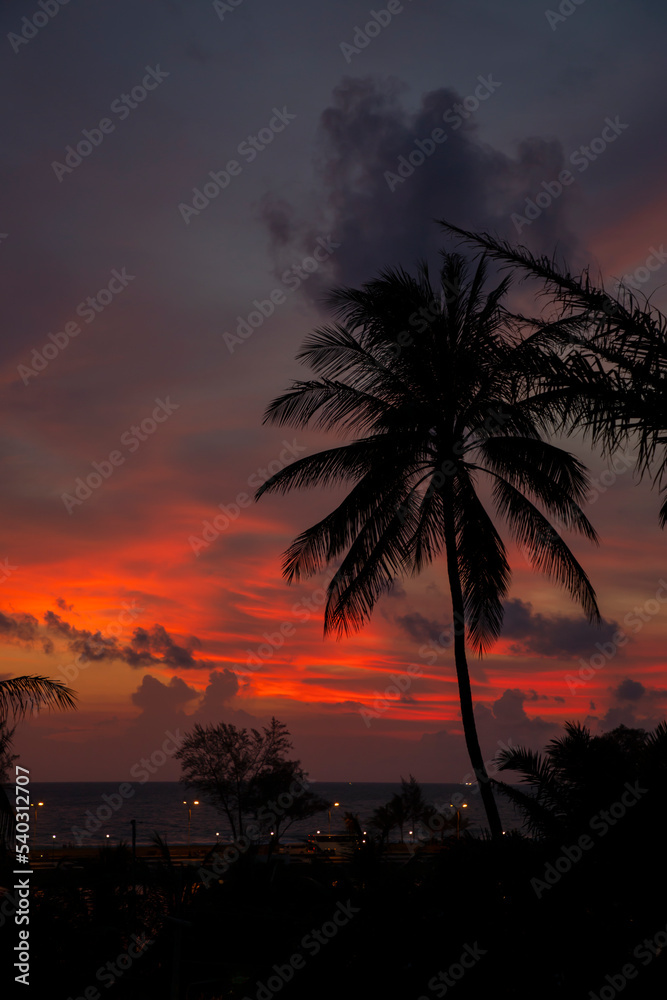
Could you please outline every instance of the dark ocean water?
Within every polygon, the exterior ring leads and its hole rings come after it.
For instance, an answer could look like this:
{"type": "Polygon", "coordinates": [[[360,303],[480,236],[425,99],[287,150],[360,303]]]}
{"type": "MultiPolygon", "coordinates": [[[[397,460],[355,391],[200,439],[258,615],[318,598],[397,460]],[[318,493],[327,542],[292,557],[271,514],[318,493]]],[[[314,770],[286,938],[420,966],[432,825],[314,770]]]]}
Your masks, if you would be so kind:
{"type": "MultiPolygon", "coordinates": [[[[177,782],[123,783],[124,797],[119,793],[120,783],[34,783],[30,784],[31,802],[44,804],[31,811],[31,842],[43,847],[80,843],[90,845],[113,844],[131,839],[131,820],[136,820],[137,844],[148,844],[155,831],[172,846],[186,844],[188,834],[188,811],[182,799],[196,797],[177,782]],[[81,831],[93,831],[90,836],[81,837],[81,831]],[[35,829],[33,816],[36,810],[37,816],[35,829]]],[[[342,817],[345,810],[358,814],[362,824],[378,806],[385,804],[400,787],[398,783],[346,783],[312,782],[311,787],[315,793],[332,802],[340,802],[340,807],[331,809],[331,833],[344,830],[342,817]]],[[[462,812],[471,822],[471,831],[481,831],[486,825],[480,796],[475,787],[456,784],[423,784],[422,788],[426,800],[436,806],[448,805],[454,793],[460,793],[468,805],[462,812]]],[[[224,817],[206,802],[192,808],[191,842],[206,844],[228,839],[230,832],[224,817]]],[[[282,839],[285,843],[303,841],[309,833],[329,831],[329,815],[325,812],[309,820],[294,824],[282,839]]],[[[521,823],[511,806],[499,795],[498,805],[505,830],[517,828],[521,823]]],[[[7,790],[13,803],[13,787],[7,790]]]]}

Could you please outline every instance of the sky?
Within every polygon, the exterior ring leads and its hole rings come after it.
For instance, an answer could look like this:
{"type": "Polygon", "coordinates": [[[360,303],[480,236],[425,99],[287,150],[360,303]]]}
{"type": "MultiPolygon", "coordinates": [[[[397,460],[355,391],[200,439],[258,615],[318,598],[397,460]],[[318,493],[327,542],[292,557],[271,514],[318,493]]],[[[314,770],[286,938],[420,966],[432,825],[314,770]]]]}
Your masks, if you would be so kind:
{"type": "MultiPolygon", "coordinates": [[[[665,310],[665,93],[662,71],[667,11],[655,0],[564,3],[416,0],[371,8],[357,0],[186,2],[174,0],[44,0],[3,5],[0,74],[8,101],[1,166],[0,242],[4,329],[1,350],[0,678],[37,674],[68,681],[78,694],[77,712],[33,714],[16,729],[15,747],[36,781],[125,780],[134,764],[155,755],[170,733],[186,733],[196,722],[261,728],[274,716],[289,726],[297,756],[313,780],[392,781],[412,773],[422,782],[469,780],[447,624],[451,613],[443,562],[393,588],[361,633],[341,641],[323,637],[324,576],[289,588],[281,576],[281,555],[294,536],[334,507],[341,491],[268,496],[255,504],[253,492],[272,472],[333,442],[320,434],[262,425],[267,403],[305,373],[294,357],[307,334],[330,319],[321,297],[334,284],[358,286],[387,266],[406,266],[458,247],[433,220],[493,233],[601,274],[612,289],[621,277],[665,310]]],[[[543,747],[571,719],[600,733],[621,723],[652,728],[664,717],[667,574],[656,492],[637,478],[632,447],[616,457],[613,470],[576,435],[561,443],[588,464],[594,481],[587,511],[602,544],[569,540],[595,586],[604,621],[599,630],[509,542],[513,576],[502,637],[484,659],[469,659],[480,739],[488,761],[503,746],[543,747]]],[[[154,769],[153,780],[176,780],[179,765],[170,757],[154,769]]],[[[533,289],[523,285],[516,295],[533,304],[533,289]]]]}

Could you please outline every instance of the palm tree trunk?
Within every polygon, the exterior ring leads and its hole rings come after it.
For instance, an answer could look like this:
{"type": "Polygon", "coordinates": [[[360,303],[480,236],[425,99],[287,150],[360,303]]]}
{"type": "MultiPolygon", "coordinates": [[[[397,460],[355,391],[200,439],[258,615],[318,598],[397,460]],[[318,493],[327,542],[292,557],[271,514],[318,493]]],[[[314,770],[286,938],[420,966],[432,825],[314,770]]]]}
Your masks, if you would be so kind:
{"type": "Polygon", "coordinates": [[[445,542],[448,576],[452,602],[454,635],[454,651],[462,721],[467,749],[480,789],[488,823],[493,839],[500,839],[502,835],[502,827],[498,811],[484,763],[476,728],[465,643],[465,625],[464,604],[458,564],[455,520],[452,508],[446,496],[445,501],[445,542]]]}

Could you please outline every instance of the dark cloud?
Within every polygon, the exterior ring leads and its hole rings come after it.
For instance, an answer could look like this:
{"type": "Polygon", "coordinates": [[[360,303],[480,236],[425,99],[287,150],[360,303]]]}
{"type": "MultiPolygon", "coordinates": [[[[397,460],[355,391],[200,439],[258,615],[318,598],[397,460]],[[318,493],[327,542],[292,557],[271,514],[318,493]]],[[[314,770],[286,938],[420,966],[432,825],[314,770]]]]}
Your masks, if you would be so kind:
{"type": "Polygon", "coordinates": [[[425,643],[432,640],[436,641],[443,631],[447,631],[446,627],[442,624],[432,619],[427,618],[418,612],[412,612],[402,616],[396,616],[394,620],[406,635],[417,642],[425,643]]]}
{"type": "Polygon", "coordinates": [[[100,630],[94,633],[86,629],[80,629],[67,622],[54,612],[48,611],[44,616],[47,630],[66,640],[70,650],[79,654],[89,661],[120,661],[137,668],[159,665],[176,669],[188,669],[204,667],[205,663],[194,658],[193,650],[201,647],[201,642],[194,636],[187,637],[182,645],[178,644],[162,625],[156,624],[150,629],[139,627],[135,629],[129,644],[123,644],[114,636],[104,636],[100,630]]]}
{"type": "Polygon", "coordinates": [[[158,742],[160,734],[168,730],[184,732],[190,730],[196,723],[217,725],[222,721],[231,722],[242,727],[257,726],[258,720],[234,706],[234,699],[240,687],[234,672],[227,669],[210,671],[207,685],[203,691],[190,685],[178,674],[166,681],[149,674],[145,675],[136,691],[131,696],[132,703],[141,710],[141,714],[131,721],[128,732],[145,740],[147,733],[153,741],[158,742]]]}
{"type": "MultiPolygon", "coordinates": [[[[519,640],[510,646],[511,653],[530,653],[563,659],[595,652],[595,643],[608,642],[619,627],[615,622],[604,622],[600,628],[591,625],[583,618],[574,618],[564,615],[545,615],[533,611],[531,603],[511,598],[504,605],[504,619],[502,637],[519,640]]],[[[417,612],[412,612],[395,617],[394,621],[409,638],[421,643],[435,641],[444,632],[449,635],[448,627],[417,612]]],[[[539,698],[534,691],[526,695],[530,701],[539,698]]]]}
{"type": "MultiPolygon", "coordinates": [[[[436,263],[436,253],[445,243],[444,232],[432,221],[440,217],[466,228],[491,230],[504,237],[518,237],[510,216],[525,209],[525,199],[541,190],[542,182],[558,175],[566,164],[560,141],[530,137],[519,143],[514,158],[480,140],[474,115],[457,124],[452,109],[464,96],[447,87],[424,94],[417,111],[407,111],[401,99],[407,87],[397,79],[345,78],[334,88],[331,104],[321,113],[319,147],[315,165],[317,193],[307,220],[300,222],[294,209],[282,198],[266,195],[260,211],[277,261],[277,273],[294,261],[295,255],[310,253],[318,236],[327,232],[339,245],[330,260],[336,281],[353,286],[373,277],[382,266],[401,264],[407,267],[424,257],[436,263]],[[447,137],[409,176],[392,181],[402,160],[419,149],[415,142],[428,143],[434,129],[442,129],[447,137]]],[[[521,239],[538,251],[551,253],[556,242],[565,253],[576,245],[564,217],[566,200],[554,202],[535,224],[521,231],[521,239]]],[[[331,273],[312,275],[304,289],[311,298],[320,299],[331,273]]],[[[502,85],[487,97],[489,104],[503,101],[502,85]]]]}
{"type": "Polygon", "coordinates": [[[519,689],[506,689],[501,696],[497,700],[493,702],[492,708],[493,716],[498,722],[514,724],[518,723],[523,724],[529,720],[523,707],[524,702],[535,700],[530,694],[519,689]]]}
{"type": "MultiPolygon", "coordinates": [[[[493,702],[491,706],[479,705],[475,710],[481,744],[485,748],[491,748],[494,756],[500,748],[521,746],[541,751],[549,740],[560,734],[561,730],[560,724],[549,721],[537,716],[529,716],[524,709],[524,703],[534,700],[528,692],[515,688],[505,690],[501,696],[493,702]]],[[[510,771],[500,776],[505,780],[512,780],[510,771]]]]}
{"type": "Polygon", "coordinates": [[[549,696],[544,694],[538,694],[534,689],[530,689],[525,696],[525,700],[530,701],[549,700],[549,696]]]}
{"type": "Polygon", "coordinates": [[[574,618],[564,615],[545,615],[533,611],[531,603],[517,599],[510,599],[504,603],[504,620],[502,637],[519,640],[509,648],[514,653],[532,653],[547,657],[568,658],[585,655],[590,655],[596,651],[596,643],[609,642],[619,627],[614,621],[604,621],[600,627],[591,626],[584,617],[574,618]]]}
{"type": "Polygon", "coordinates": [[[39,631],[39,622],[34,616],[24,613],[19,613],[11,615],[6,615],[0,612],[0,635],[4,641],[9,642],[32,643],[40,638],[39,631]]]}
{"type": "Polygon", "coordinates": [[[78,630],[63,619],[56,613],[52,611],[46,611],[43,617],[46,627],[49,631],[68,639],[74,638],[78,635],[84,634],[90,637],[91,633],[86,630],[78,630]]]}
{"type": "Polygon", "coordinates": [[[194,658],[192,654],[193,649],[202,645],[194,635],[187,638],[185,647],[177,644],[162,625],[156,624],[151,629],[137,628],[134,633],[129,647],[124,647],[124,658],[129,665],[139,667],[150,664],[161,663],[167,666],[186,669],[201,666],[194,658]]]}
{"type": "Polygon", "coordinates": [[[662,702],[667,696],[667,689],[648,687],[642,683],[629,678],[625,678],[611,692],[614,698],[619,701],[627,703],[638,703],[643,701],[647,705],[652,702],[662,702]]]}
{"type": "Polygon", "coordinates": [[[131,700],[134,705],[142,709],[144,715],[156,716],[170,718],[171,714],[182,711],[185,706],[200,697],[200,692],[191,687],[178,676],[171,677],[168,684],[149,674],[143,677],[138,689],[131,695],[131,700]]]}
{"type": "Polygon", "coordinates": [[[161,720],[165,725],[186,722],[189,726],[195,722],[219,722],[222,710],[227,709],[230,702],[237,693],[239,685],[235,674],[226,668],[224,671],[215,670],[210,673],[207,686],[203,692],[186,683],[182,678],[176,675],[166,682],[149,674],[144,676],[138,688],[131,696],[132,703],[142,709],[142,717],[161,720]],[[192,714],[185,716],[185,710],[188,706],[192,714]]]}
{"type": "Polygon", "coordinates": [[[632,728],[640,728],[649,731],[654,730],[665,718],[664,712],[652,710],[650,698],[642,698],[635,702],[626,701],[623,705],[611,705],[602,716],[588,716],[583,720],[583,724],[589,727],[594,732],[608,732],[622,725],[632,728]]]}
{"type": "Polygon", "coordinates": [[[239,692],[239,681],[235,673],[229,669],[212,671],[200,705],[198,711],[199,715],[218,717],[222,708],[228,705],[229,701],[239,692]]]}
{"type": "Polygon", "coordinates": [[[5,614],[0,611],[0,642],[32,647],[40,645],[44,653],[49,654],[53,652],[53,644],[50,639],[41,635],[39,622],[33,615],[26,613],[5,614]]]}
{"type": "Polygon", "coordinates": [[[642,698],[646,692],[646,688],[642,683],[626,678],[620,682],[613,692],[616,698],[623,701],[636,701],[642,698]]]}

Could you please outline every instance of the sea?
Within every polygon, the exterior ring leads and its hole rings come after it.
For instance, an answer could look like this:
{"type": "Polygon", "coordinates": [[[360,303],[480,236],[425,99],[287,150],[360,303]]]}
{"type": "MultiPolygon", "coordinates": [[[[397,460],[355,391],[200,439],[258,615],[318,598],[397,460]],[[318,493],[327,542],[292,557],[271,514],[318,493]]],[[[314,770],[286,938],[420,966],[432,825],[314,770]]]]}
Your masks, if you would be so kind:
{"type": "MultiPolygon", "coordinates": [[[[111,782],[44,783],[30,782],[31,803],[35,804],[30,812],[32,846],[53,847],[114,845],[131,842],[133,819],[136,824],[136,844],[150,845],[155,832],[171,846],[188,844],[188,808],[183,799],[192,801],[196,796],[179,782],[115,783],[111,782]]],[[[402,786],[393,783],[329,782],[310,782],[311,790],[332,804],[330,808],[307,820],[295,822],[281,838],[282,843],[302,843],[312,833],[339,833],[345,830],[343,818],[345,811],[358,815],[362,828],[376,808],[387,803],[402,786]]],[[[468,821],[470,832],[479,834],[487,827],[478,785],[421,784],[425,800],[443,811],[444,815],[455,815],[450,803],[457,792],[462,799],[460,815],[468,821]]],[[[190,841],[192,845],[231,840],[231,832],[224,816],[205,800],[190,809],[190,841]]],[[[521,828],[521,817],[504,797],[497,795],[497,801],[503,828],[508,831],[521,828]]],[[[405,839],[410,840],[409,823],[404,830],[405,839]]],[[[8,788],[9,798],[13,802],[13,788],[8,788]]]]}

